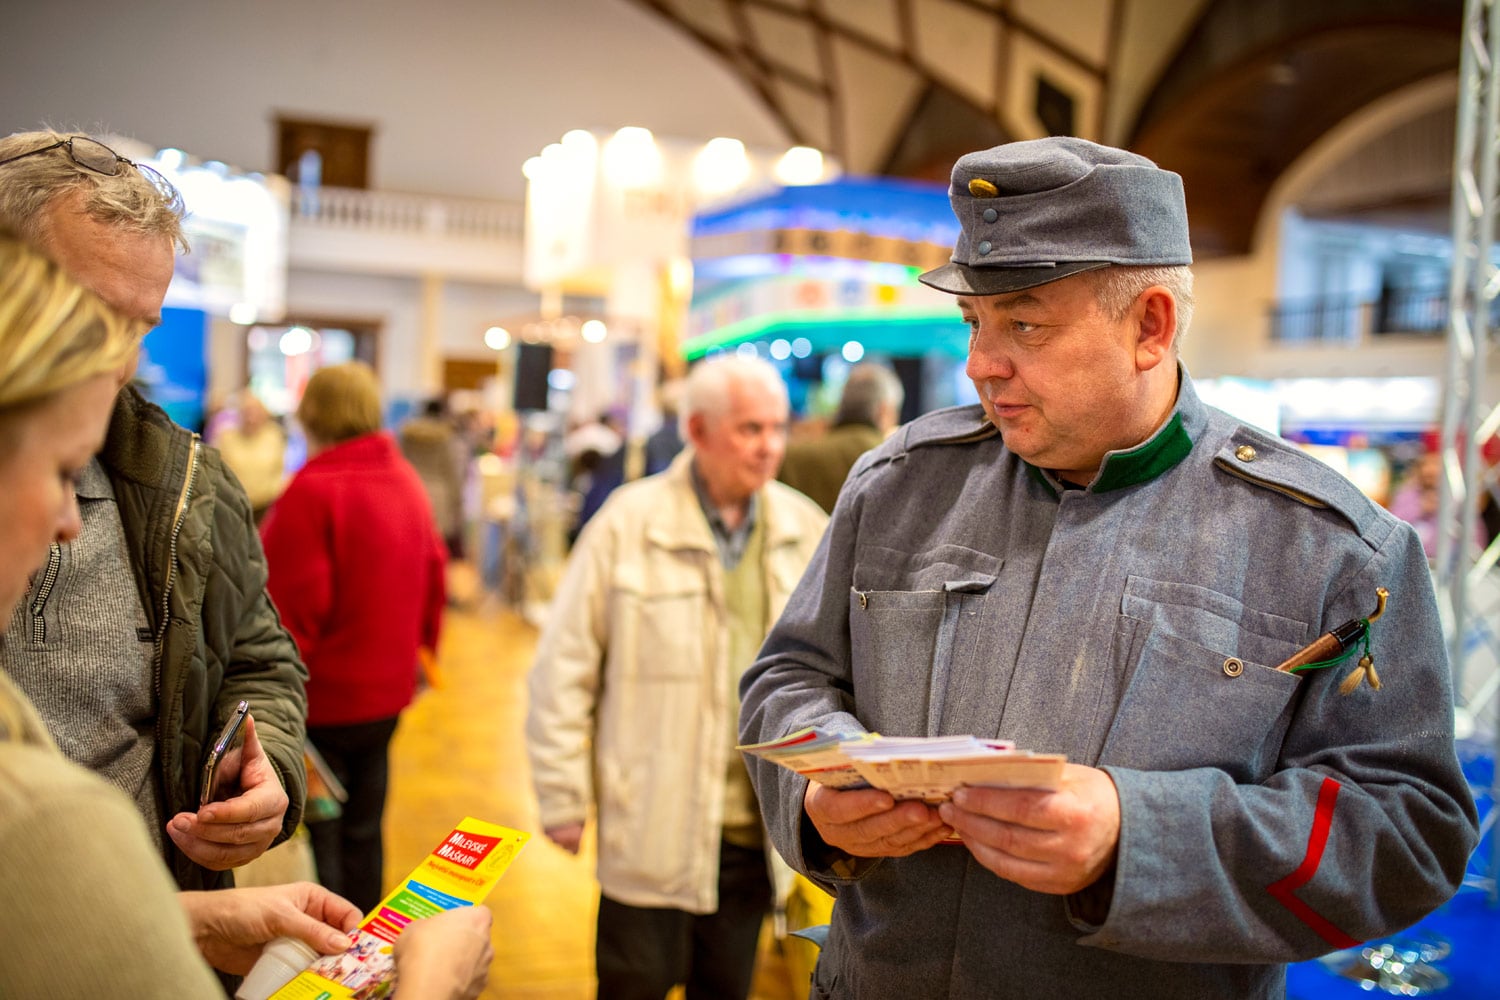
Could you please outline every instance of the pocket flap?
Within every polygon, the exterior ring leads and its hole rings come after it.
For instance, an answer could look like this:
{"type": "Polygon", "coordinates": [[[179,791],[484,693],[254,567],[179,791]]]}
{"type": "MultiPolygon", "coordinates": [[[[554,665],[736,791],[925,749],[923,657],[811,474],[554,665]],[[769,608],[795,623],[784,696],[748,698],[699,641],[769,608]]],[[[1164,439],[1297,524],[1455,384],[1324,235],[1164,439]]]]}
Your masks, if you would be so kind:
{"type": "Polygon", "coordinates": [[[1197,585],[1130,576],[1127,580],[1121,604],[1121,614],[1198,644],[1261,662],[1276,663],[1311,639],[1313,630],[1309,623],[1246,606],[1235,597],[1197,585]]]}

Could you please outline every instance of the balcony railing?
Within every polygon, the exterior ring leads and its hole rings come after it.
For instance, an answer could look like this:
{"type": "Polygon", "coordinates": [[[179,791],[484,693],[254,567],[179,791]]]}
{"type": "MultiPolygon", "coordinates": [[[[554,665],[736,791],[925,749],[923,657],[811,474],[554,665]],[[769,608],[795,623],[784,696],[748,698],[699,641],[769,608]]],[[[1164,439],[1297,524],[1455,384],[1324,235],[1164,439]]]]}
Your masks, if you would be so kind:
{"type": "Polygon", "coordinates": [[[524,206],[520,203],[467,199],[326,187],[297,187],[292,190],[291,211],[294,222],[328,228],[390,234],[406,234],[519,242],[524,236],[524,206]]]}
{"type": "MultiPolygon", "coordinates": [[[[1412,288],[1391,291],[1374,300],[1359,296],[1326,296],[1314,299],[1278,303],[1270,310],[1271,336],[1274,342],[1320,344],[1357,343],[1369,336],[1441,337],[1446,333],[1448,320],[1448,290],[1412,288]]],[[[1500,329],[1500,299],[1491,308],[1490,325],[1492,330],[1500,329]]]]}
{"type": "Polygon", "coordinates": [[[1271,336],[1273,341],[1283,343],[1347,343],[1357,341],[1364,326],[1363,315],[1366,304],[1356,298],[1329,296],[1300,302],[1283,302],[1274,306],[1271,312],[1271,336]]]}
{"type": "Polygon", "coordinates": [[[519,286],[524,280],[525,207],[518,203],[323,187],[293,188],[288,252],[290,266],[331,272],[438,277],[519,286]]]}

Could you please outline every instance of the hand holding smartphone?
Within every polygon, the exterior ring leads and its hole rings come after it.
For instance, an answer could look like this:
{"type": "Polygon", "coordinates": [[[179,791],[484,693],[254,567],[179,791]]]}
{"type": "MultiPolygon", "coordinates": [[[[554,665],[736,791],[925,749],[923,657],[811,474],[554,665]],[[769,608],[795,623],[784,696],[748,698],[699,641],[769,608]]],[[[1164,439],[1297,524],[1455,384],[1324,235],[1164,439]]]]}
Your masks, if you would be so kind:
{"type": "Polygon", "coordinates": [[[231,797],[238,792],[239,776],[241,771],[246,718],[249,713],[249,701],[241,700],[210,748],[205,760],[200,795],[200,808],[208,803],[231,797]]]}

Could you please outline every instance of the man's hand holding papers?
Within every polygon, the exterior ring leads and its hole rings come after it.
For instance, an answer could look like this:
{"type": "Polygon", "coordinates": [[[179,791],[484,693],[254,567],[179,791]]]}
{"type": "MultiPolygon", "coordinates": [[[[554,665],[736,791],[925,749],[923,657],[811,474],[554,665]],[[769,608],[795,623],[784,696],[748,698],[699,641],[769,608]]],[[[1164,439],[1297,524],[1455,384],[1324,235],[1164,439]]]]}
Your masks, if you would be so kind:
{"type": "Polygon", "coordinates": [[[1107,771],[1075,764],[1063,765],[1061,779],[1053,790],[965,787],[937,809],[941,819],[954,830],[979,863],[1001,877],[1038,892],[1070,896],[1100,882],[1107,900],[1119,840],[1120,810],[1118,791],[1107,771]]]}
{"type": "Polygon", "coordinates": [[[1111,778],[1102,770],[1067,763],[1065,756],[1020,750],[1008,741],[982,740],[971,736],[888,738],[872,734],[843,734],[810,727],[770,742],[738,748],[808,777],[803,809],[826,844],[855,857],[902,857],[944,842],[963,843],[980,863],[1000,877],[1041,892],[1070,895],[1095,884],[1108,885],[1118,839],[1120,806],[1111,778]]]}

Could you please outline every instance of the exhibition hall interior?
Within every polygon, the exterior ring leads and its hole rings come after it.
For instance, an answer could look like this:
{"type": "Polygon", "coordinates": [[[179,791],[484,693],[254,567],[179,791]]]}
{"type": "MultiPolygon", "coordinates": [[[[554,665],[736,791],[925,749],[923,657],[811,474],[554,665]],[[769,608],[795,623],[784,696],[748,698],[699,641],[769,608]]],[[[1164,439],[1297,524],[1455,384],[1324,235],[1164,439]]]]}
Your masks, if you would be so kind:
{"type": "MultiPolygon", "coordinates": [[[[185,244],[134,378],[138,391],[220,454],[247,491],[277,581],[282,494],[326,454],[302,403],[319,372],[360,362],[375,374],[381,426],[423,484],[444,555],[441,632],[412,667],[416,693],[393,719],[384,807],[382,893],[399,885],[466,816],[530,835],[483,903],[493,914],[487,999],[560,1000],[609,995],[595,966],[602,880],[619,877],[596,821],[625,791],[605,787],[624,767],[604,757],[614,674],[570,681],[596,701],[578,724],[598,798],[568,844],[537,797],[539,673],[568,641],[548,629],[588,597],[570,561],[626,501],[609,493],[665,471],[689,435],[684,387],[700,364],[758,358],[779,374],[788,406],[787,453],[839,431],[842,394],[874,366],[900,387],[891,427],[980,401],[967,366],[972,331],[951,295],[918,280],[948,263],[962,234],[949,179],[960,156],[1009,143],[1068,135],[1135,153],[1182,177],[1192,254],[1192,321],[1176,348],[1199,398],[1262,435],[1311,455],[1417,531],[1429,563],[1453,690],[1455,753],[1477,807],[1478,840],[1455,896],[1410,927],[1313,956],[1288,947],[1285,996],[1302,1000],[1378,995],[1500,997],[1500,903],[1493,807],[1500,682],[1500,392],[1494,248],[1500,20],[1478,0],[882,0],[265,0],[252,4],[58,2],[11,4],[0,44],[6,134],[37,130],[92,137],[182,192],[185,244]]],[[[762,1000],[806,997],[819,946],[785,932],[828,923],[839,903],[801,876],[759,930],[749,996],[762,1000]]],[[[317,878],[312,806],[296,834],[241,872],[240,885],[317,878]]],[[[681,597],[666,591],[594,602],[597,619],[681,597]]],[[[680,741],[662,735],[662,766],[689,773],[680,741]]],[[[341,790],[332,776],[317,794],[336,814],[341,790]]],[[[663,846],[688,841],[685,832],[657,828],[663,846]]],[[[710,822],[680,809],[666,822],[710,822]]]]}

